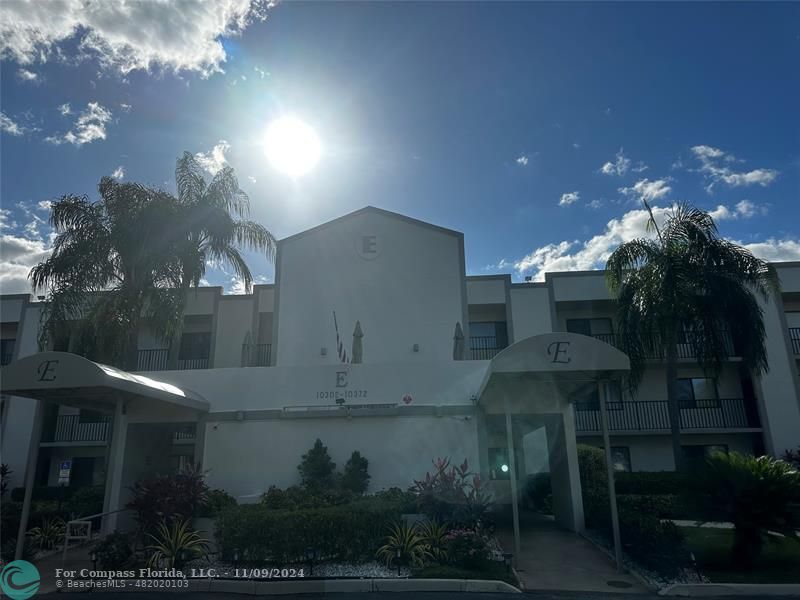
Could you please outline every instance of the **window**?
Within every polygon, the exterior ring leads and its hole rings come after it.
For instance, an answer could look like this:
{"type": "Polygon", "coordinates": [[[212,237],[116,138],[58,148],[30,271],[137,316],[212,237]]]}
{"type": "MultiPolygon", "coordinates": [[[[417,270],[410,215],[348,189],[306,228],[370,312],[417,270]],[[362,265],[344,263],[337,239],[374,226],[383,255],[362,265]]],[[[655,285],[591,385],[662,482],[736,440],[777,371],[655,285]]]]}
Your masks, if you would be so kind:
{"type": "MultiPolygon", "coordinates": [[[[607,389],[606,406],[607,410],[623,410],[622,393],[620,383],[616,381],[612,381],[608,383],[607,389]]],[[[599,410],[599,391],[596,384],[592,386],[586,394],[576,401],[580,410],[599,410]]]]}
{"type": "Polygon", "coordinates": [[[681,450],[686,463],[691,466],[696,466],[701,464],[714,453],[721,452],[727,454],[728,452],[728,446],[723,444],[718,444],[714,445],[698,445],[682,446],[681,450]]]}
{"type": "Polygon", "coordinates": [[[85,409],[81,409],[79,415],[79,423],[98,423],[103,421],[103,414],[99,412],[85,409]]]}
{"type": "Polygon", "coordinates": [[[680,408],[715,408],[719,406],[716,384],[715,380],[711,378],[682,378],[677,381],[678,389],[678,397],[680,408]]]}
{"type": "Polygon", "coordinates": [[[631,467],[630,451],[629,447],[619,446],[615,447],[611,447],[612,462],[615,472],[631,472],[631,467]]]}
{"type": "Polygon", "coordinates": [[[490,480],[510,480],[510,465],[508,459],[508,452],[507,448],[489,448],[489,464],[490,480]]]}
{"type": "Polygon", "coordinates": [[[0,364],[5,365],[9,364],[12,360],[15,346],[15,339],[4,339],[0,341],[0,364]]]}
{"type": "Polygon", "coordinates": [[[502,321],[495,322],[470,322],[469,326],[470,346],[472,353],[472,358],[476,360],[487,360],[493,358],[496,353],[508,346],[507,323],[502,321]]]}
{"type": "Polygon", "coordinates": [[[613,333],[612,323],[610,318],[583,318],[579,319],[567,319],[566,324],[567,332],[576,333],[589,336],[595,336],[602,339],[606,336],[611,336],[613,333]]]}
{"type": "Polygon", "coordinates": [[[182,335],[179,353],[179,360],[208,359],[210,352],[211,332],[196,332],[194,333],[185,333],[182,335]]]}

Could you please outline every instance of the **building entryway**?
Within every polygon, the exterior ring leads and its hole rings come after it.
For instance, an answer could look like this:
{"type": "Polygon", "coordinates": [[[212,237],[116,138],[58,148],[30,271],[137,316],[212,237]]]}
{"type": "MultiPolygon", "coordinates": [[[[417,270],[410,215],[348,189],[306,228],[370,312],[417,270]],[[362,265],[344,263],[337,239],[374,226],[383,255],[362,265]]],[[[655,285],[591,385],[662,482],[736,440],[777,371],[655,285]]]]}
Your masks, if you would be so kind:
{"type": "MultiPolygon", "coordinates": [[[[617,572],[613,559],[580,535],[560,526],[550,517],[523,510],[520,514],[521,538],[520,553],[516,561],[516,568],[525,591],[548,590],[591,592],[640,593],[648,592],[645,587],[630,575],[617,572]]],[[[513,553],[514,543],[513,528],[509,526],[497,528],[497,536],[505,551],[513,553]]]]}

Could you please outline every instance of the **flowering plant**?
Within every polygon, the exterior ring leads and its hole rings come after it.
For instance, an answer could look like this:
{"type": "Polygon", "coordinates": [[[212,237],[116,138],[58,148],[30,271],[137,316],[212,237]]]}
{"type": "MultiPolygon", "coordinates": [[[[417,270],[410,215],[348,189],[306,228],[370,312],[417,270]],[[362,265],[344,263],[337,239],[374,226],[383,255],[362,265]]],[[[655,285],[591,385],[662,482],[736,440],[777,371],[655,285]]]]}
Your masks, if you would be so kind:
{"type": "Polygon", "coordinates": [[[458,566],[466,568],[477,568],[490,559],[491,554],[488,540],[474,529],[453,529],[445,536],[445,540],[447,547],[447,555],[452,563],[458,566]]]}
{"type": "Polygon", "coordinates": [[[423,479],[414,481],[411,491],[417,495],[419,508],[432,518],[473,527],[477,525],[484,519],[491,506],[491,498],[478,474],[471,473],[467,459],[460,465],[451,465],[449,458],[438,458],[433,461],[434,471],[426,473],[423,479]]]}

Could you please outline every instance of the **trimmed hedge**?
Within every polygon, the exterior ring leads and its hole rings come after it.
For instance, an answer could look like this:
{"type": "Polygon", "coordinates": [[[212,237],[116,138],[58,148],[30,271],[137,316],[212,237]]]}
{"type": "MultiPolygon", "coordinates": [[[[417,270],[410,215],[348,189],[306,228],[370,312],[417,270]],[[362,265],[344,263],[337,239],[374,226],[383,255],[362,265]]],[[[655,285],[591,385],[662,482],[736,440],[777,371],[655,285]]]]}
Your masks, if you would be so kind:
{"type": "Polygon", "coordinates": [[[615,474],[615,486],[618,494],[657,495],[677,495],[685,492],[689,484],[689,480],[684,473],[664,471],[665,472],[620,472],[615,474]]]}
{"type": "Polygon", "coordinates": [[[281,565],[304,562],[306,548],[315,548],[321,560],[356,560],[364,558],[372,559],[376,551],[383,543],[389,525],[399,520],[402,510],[401,504],[372,499],[365,499],[343,505],[297,510],[278,510],[260,505],[246,505],[230,507],[222,511],[216,521],[216,539],[223,559],[232,560],[237,554],[240,561],[254,563],[270,562],[281,565]]]}

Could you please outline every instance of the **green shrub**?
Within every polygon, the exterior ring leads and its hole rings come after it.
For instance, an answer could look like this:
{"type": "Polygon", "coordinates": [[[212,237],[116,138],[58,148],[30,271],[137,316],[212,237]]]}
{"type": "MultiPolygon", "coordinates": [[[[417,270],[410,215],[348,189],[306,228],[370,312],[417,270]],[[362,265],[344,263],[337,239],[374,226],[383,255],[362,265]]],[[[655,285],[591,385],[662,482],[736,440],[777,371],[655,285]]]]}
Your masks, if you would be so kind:
{"type": "Polygon", "coordinates": [[[417,497],[413,492],[395,487],[378,491],[364,498],[364,500],[372,500],[376,502],[381,502],[396,505],[402,514],[417,512],[417,497]]]}
{"type": "Polygon", "coordinates": [[[341,505],[351,501],[355,498],[352,493],[344,490],[330,489],[325,490],[315,487],[310,488],[298,486],[291,486],[284,491],[272,485],[262,496],[261,505],[276,510],[292,510],[316,508],[320,508],[341,505]]]}
{"type": "Polygon", "coordinates": [[[199,508],[206,503],[208,488],[204,481],[203,473],[198,468],[189,468],[177,474],[165,475],[158,475],[148,479],[137,481],[131,489],[132,497],[126,507],[135,511],[140,531],[146,533],[153,532],[163,519],[175,519],[182,520],[191,519],[199,513],[199,508]]]}
{"type": "Polygon", "coordinates": [[[627,554],[646,567],[667,576],[672,576],[688,563],[688,556],[685,544],[685,538],[680,528],[670,521],[662,521],[657,517],[650,514],[625,510],[620,513],[620,535],[623,547],[627,554]]]}
{"type": "Polygon", "coordinates": [[[448,560],[455,566],[467,569],[481,569],[490,561],[491,555],[487,540],[474,529],[455,529],[448,532],[445,537],[448,560]]]}
{"type": "Polygon", "coordinates": [[[531,509],[542,514],[553,514],[553,505],[551,479],[549,473],[539,473],[528,477],[523,488],[523,496],[524,500],[531,509]]]}
{"type": "Polygon", "coordinates": [[[120,569],[127,565],[133,555],[132,540],[130,534],[116,531],[107,536],[94,547],[94,551],[96,554],[98,565],[101,569],[110,569],[108,570],[120,569]]]}
{"type": "Polygon", "coordinates": [[[675,518],[679,505],[678,497],[674,495],[647,495],[625,494],[617,494],[617,504],[620,511],[626,510],[631,513],[638,512],[642,514],[650,515],[665,519],[675,518]]]}
{"type": "Polygon", "coordinates": [[[101,513],[103,512],[104,496],[104,489],[101,485],[96,487],[79,488],[72,494],[66,502],[66,510],[75,518],[84,517],[101,513]]]}
{"type": "Polygon", "coordinates": [[[344,470],[339,482],[342,489],[356,494],[362,494],[366,492],[369,484],[370,476],[368,473],[368,460],[361,456],[360,452],[354,451],[345,465],[344,470]]]}
{"type": "Polygon", "coordinates": [[[615,486],[617,494],[658,495],[679,495],[686,491],[688,484],[688,479],[686,473],[665,471],[663,472],[619,472],[615,474],[615,486]]]}
{"type": "Polygon", "coordinates": [[[400,523],[396,523],[390,526],[385,542],[376,552],[376,557],[388,566],[396,564],[419,567],[425,564],[430,557],[424,538],[415,526],[411,526],[400,523]]]}
{"type": "Polygon", "coordinates": [[[399,520],[401,513],[399,504],[368,498],[347,504],[320,508],[281,510],[262,505],[242,505],[225,509],[216,519],[216,538],[222,557],[228,561],[238,555],[239,559],[252,562],[269,561],[280,564],[303,561],[306,548],[315,548],[322,559],[354,560],[364,558],[372,558],[383,542],[387,526],[399,520]]]}
{"type": "Polygon", "coordinates": [[[783,534],[788,538],[798,539],[797,530],[800,526],[800,512],[796,509],[800,500],[800,472],[789,463],[769,456],[756,457],[733,452],[728,454],[717,453],[708,458],[704,469],[699,474],[690,491],[690,504],[703,519],[732,522],[735,526],[731,558],[733,564],[743,569],[751,568],[760,555],[768,530],[783,534]]]}
{"type": "MultiPolygon", "coordinates": [[[[5,562],[9,562],[14,561],[15,557],[17,539],[15,535],[14,537],[4,538],[2,544],[0,547],[0,558],[5,562]]],[[[22,560],[25,560],[31,562],[36,558],[37,550],[32,541],[26,537],[23,546],[22,560]]]]}
{"type": "Polygon", "coordinates": [[[53,518],[51,519],[45,519],[40,525],[29,530],[27,534],[30,538],[36,548],[40,550],[50,550],[63,543],[65,535],[65,522],[59,518],[53,518]]]}
{"type": "Polygon", "coordinates": [[[336,466],[328,453],[327,447],[323,445],[320,439],[316,439],[314,446],[304,455],[298,468],[301,478],[301,482],[304,487],[320,490],[331,489],[334,485],[334,474],[336,466]]]}
{"type": "Polygon", "coordinates": [[[208,492],[205,503],[199,508],[197,516],[211,518],[215,517],[225,509],[237,504],[236,499],[222,489],[213,489],[208,492]]]}
{"type": "Polygon", "coordinates": [[[467,459],[460,465],[451,465],[450,458],[440,458],[433,461],[435,469],[432,473],[428,472],[423,479],[415,480],[411,490],[416,494],[419,509],[432,519],[458,524],[468,527],[474,527],[488,518],[492,505],[492,499],[479,475],[470,472],[467,459]]]}
{"type": "MultiPolygon", "coordinates": [[[[59,486],[41,486],[33,488],[32,497],[32,501],[51,501],[59,503],[63,503],[74,493],[82,488],[77,487],[59,486]]],[[[25,487],[18,487],[11,490],[11,499],[14,501],[22,502],[24,498],[25,487]]]]}
{"type": "Polygon", "coordinates": [[[197,531],[190,529],[188,520],[173,519],[169,521],[164,520],[159,523],[154,534],[148,534],[150,543],[145,549],[150,553],[147,564],[151,567],[171,569],[172,568],[182,568],[186,561],[208,557],[208,540],[201,537],[197,531]]]}

